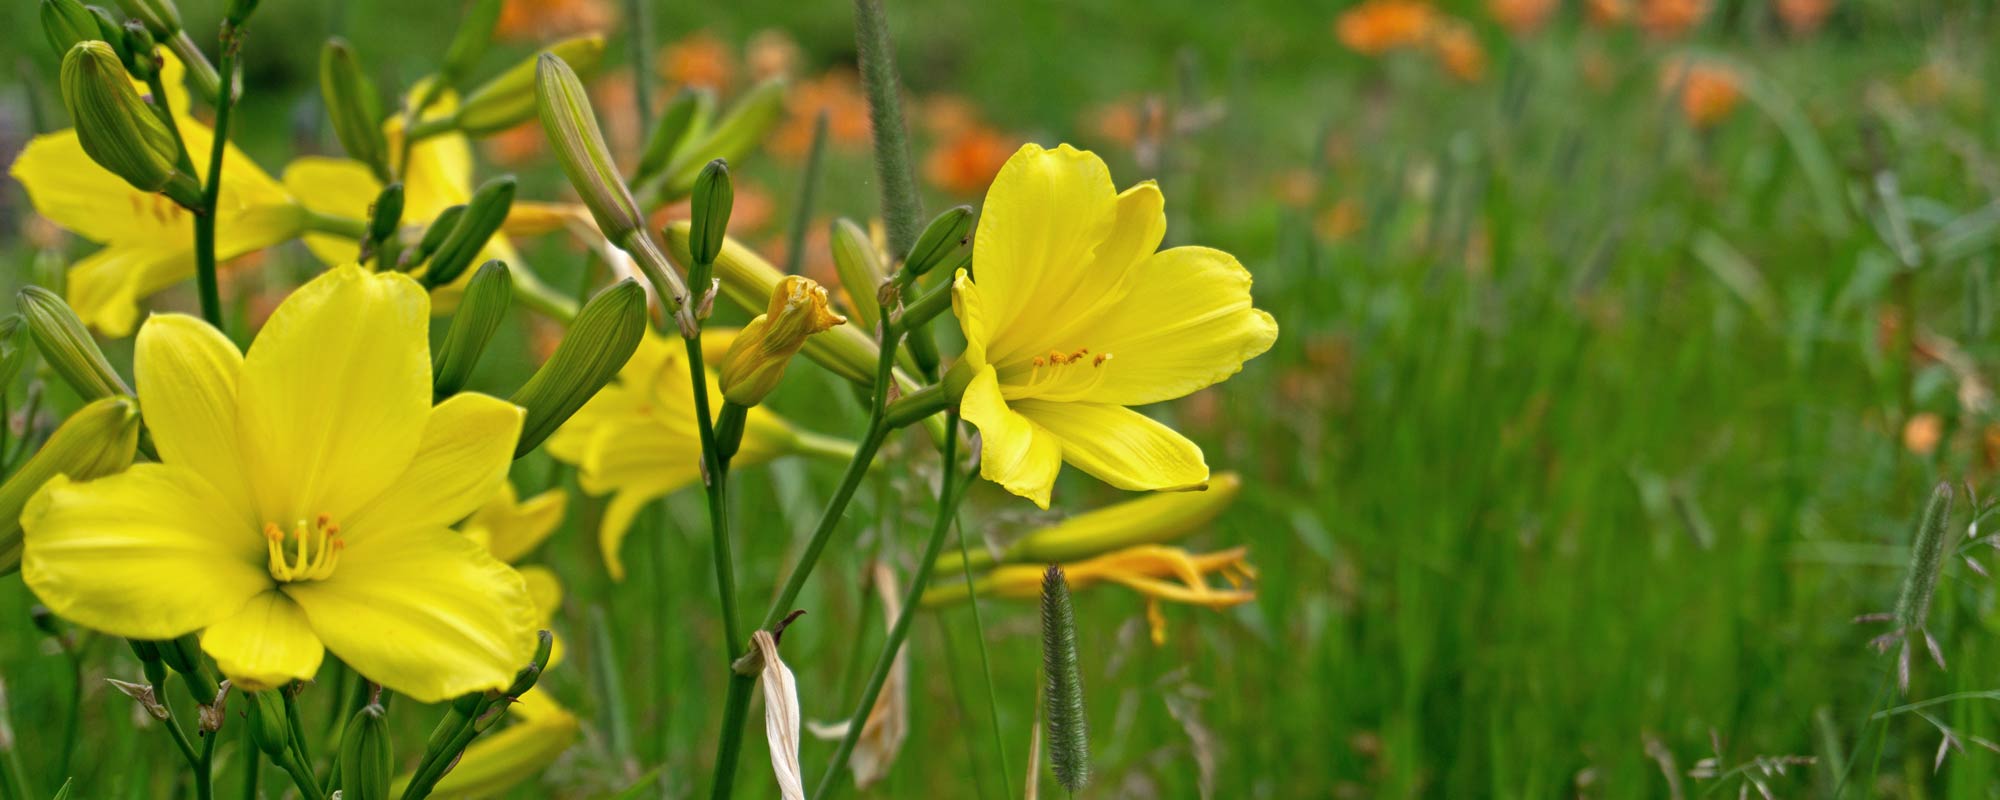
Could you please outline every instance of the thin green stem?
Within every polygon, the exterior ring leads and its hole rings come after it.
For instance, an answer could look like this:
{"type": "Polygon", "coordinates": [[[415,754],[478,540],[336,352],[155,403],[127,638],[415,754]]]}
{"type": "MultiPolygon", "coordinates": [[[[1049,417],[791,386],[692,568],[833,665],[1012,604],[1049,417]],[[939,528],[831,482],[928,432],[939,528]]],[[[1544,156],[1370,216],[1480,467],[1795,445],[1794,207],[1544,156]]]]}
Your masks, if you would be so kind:
{"type": "Polygon", "coordinates": [[[647,12],[648,0],[626,0],[626,24],[629,28],[631,53],[630,59],[639,129],[642,133],[651,130],[654,118],[651,95],[652,67],[650,36],[650,18],[647,12]]]}
{"type": "Polygon", "coordinates": [[[747,647],[747,635],[742,629],[736,605],[732,550],[727,516],[727,463],[717,439],[713,415],[710,408],[699,330],[694,335],[683,337],[689,368],[702,454],[703,478],[707,500],[718,590],[720,594],[727,645],[725,653],[726,663],[734,663],[737,647],[747,647]]]}
{"type": "Polygon", "coordinates": [[[722,800],[731,797],[742,743],[742,732],[747,719],[749,702],[756,684],[756,678],[739,674],[732,670],[725,700],[723,726],[723,735],[718,744],[717,757],[712,780],[711,798],[722,800]]]}
{"type": "Polygon", "coordinates": [[[217,92],[215,128],[207,163],[207,175],[202,186],[201,207],[194,211],[196,271],[199,300],[203,318],[212,326],[222,329],[222,311],[217,271],[216,234],[216,214],[222,182],[222,172],[235,94],[228,88],[233,87],[239,41],[238,30],[225,22],[222,35],[221,74],[221,91],[217,92]]]}
{"type": "Polygon", "coordinates": [[[896,656],[907,637],[912,621],[920,610],[919,605],[963,494],[963,484],[958,479],[957,449],[958,439],[958,414],[955,409],[946,411],[946,432],[942,450],[942,475],[939,488],[937,517],[924,553],[918,562],[917,570],[905,592],[901,610],[888,635],[866,689],[848,719],[850,724],[813,795],[816,800],[829,797],[839,784],[839,773],[850,757],[864,727],[863,722],[875,703],[893,668],[896,656]]]}
{"type": "Polygon", "coordinates": [[[299,761],[295,753],[287,753],[284,759],[274,759],[289,775],[302,796],[308,800],[326,800],[326,797],[309,768],[299,761]]]}
{"type": "Polygon", "coordinates": [[[989,712],[1004,791],[1003,797],[1015,797],[1011,784],[1011,776],[999,714],[997,694],[977,593],[974,589],[971,558],[963,525],[954,514],[953,525],[956,529],[961,557],[961,569],[974,624],[975,638],[989,704],[989,712]]]}
{"type": "Polygon", "coordinates": [[[261,782],[261,771],[262,759],[254,757],[255,749],[249,726],[239,726],[242,731],[239,746],[241,752],[253,753],[253,757],[243,759],[245,763],[244,776],[241,794],[243,800],[257,800],[261,782]]]}
{"type": "Polygon", "coordinates": [[[220,732],[209,732],[203,735],[204,740],[199,764],[195,771],[195,783],[198,800],[213,800],[213,763],[220,732]]]}
{"type": "Polygon", "coordinates": [[[814,199],[828,133],[828,114],[823,108],[815,117],[810,147],[807,153],[791,224],[789,228],[783,268],[786,274],[797,274],[803,257],[806,236],[814,207],[814,199]]]}

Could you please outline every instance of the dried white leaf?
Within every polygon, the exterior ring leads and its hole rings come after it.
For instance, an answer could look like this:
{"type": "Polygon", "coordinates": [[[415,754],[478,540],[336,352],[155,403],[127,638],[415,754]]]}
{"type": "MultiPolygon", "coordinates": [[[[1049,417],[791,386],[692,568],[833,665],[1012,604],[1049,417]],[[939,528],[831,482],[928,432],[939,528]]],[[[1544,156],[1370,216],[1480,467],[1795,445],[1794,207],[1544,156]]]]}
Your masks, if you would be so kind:
{"type": "MultiPolygon", "coordinates": [[[[886,776],[893,765],[908,732],[908,674],[907,651],[899,648],[883,687],[867,717],[848,763],[853,773],[856,788],[865,790],[886,776]]],[[[887,627],[892,628],[901,611],[896,576],[886,562],[877,561],[874,565],[873,582],[879,594],[887,627]]],[[[840,739],[846,735],[853,721],[807,722],[807,730],[819,739],[840,739]]]]}

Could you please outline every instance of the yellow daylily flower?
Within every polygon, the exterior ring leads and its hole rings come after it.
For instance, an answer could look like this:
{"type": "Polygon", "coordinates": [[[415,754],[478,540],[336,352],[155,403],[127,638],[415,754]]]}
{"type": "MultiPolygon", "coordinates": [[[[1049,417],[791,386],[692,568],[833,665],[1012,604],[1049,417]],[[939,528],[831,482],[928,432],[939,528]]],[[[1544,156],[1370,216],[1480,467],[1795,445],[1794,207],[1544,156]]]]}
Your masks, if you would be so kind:
{"type": "Polygon", "coordinates": [[[512,483],[503,483],[499,493],[473,513],[461,527],[461,531],[472,537],[501,561],[512,564],[531,552],[551,535],[560,524],[566,512],[567,495],[559,489],[547,491],[523,501],[512,483]]]}
{"type": "Polygon", "coordinates": [[[1278,326],[1269,314],[1252,306],[1250,273],[1228,253],[1204,247],[1179,247],[1156,252],[1165,232],[1164,197],[1150,180],[1117,193],[1105,163],[1094,154],[1063,145],[1051,151],[1029,143],[1008,160],[989,189],[975,235],[972,273],[958,272],[952,303],[968,344],[947,382],[962,393],[961,413],[982,432],[981,475],[1046,508],[1056,475],[1065,461],[1122,490],[1168,490],[1200,487],[1210,475],[1199,447],[1168,427],[1130,408],[1177,398],[1228,378],[1274,342],[1278,326]]]}
{"type": "MultiPolygon", "coordinates": [[[[687,362],[682,343],[648,333],[615,381],[592,398],[546,442],[547,451],[558,460],[578,467],[581,487],[591,494],[613,494],[600,523],[599,542],[612,579],[622,581],[625,573],[619,553],[622,542],[639,510],[650,502],[700,480],[700,442],[687,362]]],[[[852,453],[852,446],[798,430],[772,412],[758,406],[749,410],[740,447],[731,466],[751,466],[788,453],[852,453]]],[[[707,375],[711,409],[719,409],[723,401],[713,369],[707,375]]]]}
{"type": "MultiPolygon", "coordinates": [[[[67,278],[69,303],[85,323],[107,336],[129,336],[139,319],[139,301],[194,275],[193,224],[189,212],[161,195],[141,192],[88,158],[74,128],[34,137],[15,159],[8,173],[22,184],[37,212],[61,227],[104,247],[73,265],[67,278]]],[[[305,216],[291,194],[231,144],[226,148],[217,212],[217,257],[230,259],[289,240],[301,232],[305,216]]],[[[167,104],[175,118],[198,175],[205,176],[214,132],[188,114],[188,95],[180,83],[185,70],[170,54],[163,53],[162,81],[168,92],[167,104]]],[[[150,90],[139,84],[142,95],[150,90]]]]}
{"type": "MultiPolygon", "coordinates": [[[[1097,583],[1116,583],[1145,595],[1154,644],[1165,642],[1165,621],[1158,604],[1162,601],[1204,606],[1217,610],[1255,600],[1256,592],[1244,586],[1257,578],[1256,569],[1247,561],[1247,549],[1240,547],[1207,554],[1192,554],[1181,548],[1155,544],[1137,545],[1086,560],[1061,564],[1073,591],[1081,591],[1097,583]],[[1220,574],[1230,588],[1211,587],[1206,576],[1220,574]]],[[[1039,598],[1046,564],[1005,564],[974,580],[973,591],[983,595],[1025,600],[1039,598]]],[[[966,598],[964,582],[944,581],[926,591],[921,605],[935,608],[966,598]]]]}
{"type": "Polygon", "coordinates": [[[36,494],[24,516],[23,580],[53,612],[87,627],[134,639],[168,639],[200,630],[203,649],[237,686],[255,691],[314,676],[327,650],[369,679],[422,703],[508,686],[534,653],[536,606],[523,577],[449,526],[469,515],[504,483],[524,413],[507,402],[468,392],[432,406],[426,294],[405,274],[373,274],[351,264],[329,271],[298,289],[277,308],[245,355],[217,330],[188,315],[154,315],[139,329],[134,366],[142,413],[161,460],[89,482],[53,481],[36,494]]]}

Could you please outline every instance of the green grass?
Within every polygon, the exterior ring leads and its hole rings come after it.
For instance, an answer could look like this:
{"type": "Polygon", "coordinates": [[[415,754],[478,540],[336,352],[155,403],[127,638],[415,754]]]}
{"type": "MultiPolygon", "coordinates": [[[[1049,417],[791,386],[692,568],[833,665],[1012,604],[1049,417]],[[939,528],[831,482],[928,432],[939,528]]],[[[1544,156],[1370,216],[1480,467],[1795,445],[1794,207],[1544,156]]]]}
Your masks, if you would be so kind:
{"type": "MultiPolygon", "coordinates": [[[[1170,242],[1211,244],[1241,256],[1283,332],[1275,348],[1226,385],[1156,411],[1202,443],[1211,466],[1245,474],[1245,497],[1193,545],[1248,547],[1261,572],[1258,602],[1226,613],[1171,607],[1168,645],[1148,643],[1140,600],[1115,588],[1075,595],[1094,775],[1088,796],[1569,796],[1735,795],[1738,784],[1688,775],[1711,755],[1724,772],[1761,756],[1814,755],[1819,763],[1763,779],[1781,796],[1831,796],[1840,765],[1859,758],[1851,788],[1899,796],[1991,797],[2000,756],[1973,744],[1932,771],[1939,730],[1911,712],[1890,717],[1879,742],[1860,742],[1891,659],[1865,647],[1883,628],[1849,619],[1893,607],[1914,523],[1933,483],[1964,480],[1995,497],[1994,406],[1963,403],[1969,382],[1995,381],[1994,257],[2000,244],[1999,18],[1983,8],[1846,3],[1826,33],[1798,42],[1773,31],[1756,4],[1730,3],[1690,46],[1731,60],[1753,77],[1747,101],[1713,131],[1689,130],[1658,89],[1658,62],[1683,48],[1566,24],[1522,44],[1482,26],[1493,64],[1481,85],[1456,84],[1418,53],[1369,62],[1339,49],[1327,9],[1101,2],[1077,10],[1046,0],[1017,8],[890,3],[906,81],[916,95],[959,93],[1020,138],[1101,147],[1081,118],[1098,104],[1149,93],[1222,109],[1215,123],[1174,140],[1157,174],[1123,151],[1106,150],[1120,182],[1159,177],[1170,204],[1170,242]],[[1914,413],[1938,414],[1945,435],[1927,456],[1904,449],[1900,429],[1914,413]],[[1911,89],[1912,74],[1940,59],[1965,83],[1935,102],[1911,89]],[[1314,232],[1318,215],[1343,200],[1360,210],[1361,228],[1337,241],[1314,232]],[[1928,355],[1949,339],[1971,372],[1907,353],[1912,320],[1928,355]],[[1611,83],[1593,88],[1578,63],[1591,52],[1610,63],[1611,83]],[[1277,199],[1293,175],[1314,186],[1303,208],[1277,199]]],[[[581,742],[521,796],[604,797],[653,774],[667,797],[703,796],[721,713],[724,649],[701,493],[685,490],[646,515],[626,546],[627,581],[611,584],[595,551],[596,501],[578,499],[566,527],[535,558],[563,575],[568,658],[543,684],[586,721],[581,742]]],[[[1022,782],[1040,675],[1034,606],[990,600],[982,607],[1010,776],[1000,775],[969,608],[920,618],[912,633],[911,737],[877,797],[997,797],[1022,782]]],[[[865,486],[784,641],[807,718],[835,718],[857,695],[884,627],[859,578],[878,552],[908,571],[930,521],[929,485],[888,469],[865,486]]],[[[124,643],[64,627],[84,648],[75,797],[167,796],[179,757],[102,679],[139,674],[124,643]]],[[[28,620],[33,597],[11,576],[0,587],[0,662],[15,743],[42,796],[54,792],[73,682],[70,662],[28,620]]],[[[737,473],[737,577],[747,609],[763,608],[834,483],[839,466],[793,460],[737,473]]],[[[244,139],[268,168],[295,153],[325,12],[267,0],[245,52],[253,73],[244,139]]],[[[1917,660],[1908,700],[2000,687],[2000,591],[1952,560],[1930,618],[1950,671],[1917,660]]],[[[852,60],[847,3],[755,3],[656,10],[662,42],[704,27],[733,43],[766,26],[790,31],[815,69],[852,60]]],[[[353,2],[340,21],[383,78],[418,76],[449,29],[449,12],[405,3],[353,2]]],[[[859,436],[860,403],[822,371],[795,368],[772,406],[818,433],[859,436]]],[[[1,10],[0,61],[32,63],[0,93],[59,109],[30,3],[1,10]]],[[[1005,542],[1040,519],[1026,503],[981,483],[965,502],[968,533],[1005,542]]],[[[863,152],[834,152],[818,213],[873,214],[875,188],[863,152]]],[[[524,324],[498,342],[470,388],[506,393],[533,367],[524,324]]],[[[1993,700],[1970,698],[1925,709],[1961,734],[2000,738],[1993,700]]],[[[777,197],[776,233],[790,217],[796,165],[760,155],[741,174],[777,197]]],[[[553,286],[575,286],[581,257],[554,241],[528,253],[553,286]]],[[[754,720],[739,779],[744,797],[776,796],[754,720]]],[[[1056,493],[1063,509],[1094,508],[1120,495],[1070,472],[1056,493]]],[[[436,713],[400,703],[390,716],[410,757],[436,713]]],[[[574,480],[539,454],[514,469],[524,493],[574,480]]],[[[310,257],[291,247],[266,268],[281,286],[309,273],[310,257]]],[[[11,284],[30,276],[31,246],[11,234],[2,246],[11,284]]],[[[523,197],[555,197],[561,177],[543,164],[523,176],[523,197]]],[[[219,786],[236,787],[240,741],[229,733],[219,786]]],[[[814,779],[833,746],[808,740],[801,761],[814,779]]],[[[316,724],[331,722],[325,684],[303,698],[316,724]]],[[[18,231],[25,197],[7,189],[0,213],[18,231]]],[[[902,436],[891,459],[928,450],[922,437],[902,436]]],[[[192,309],[192,291],[165,294],[158,305],[192,309]]],[[[0,118],[22,128],[21,101],[6,100],[0,118]]]]}

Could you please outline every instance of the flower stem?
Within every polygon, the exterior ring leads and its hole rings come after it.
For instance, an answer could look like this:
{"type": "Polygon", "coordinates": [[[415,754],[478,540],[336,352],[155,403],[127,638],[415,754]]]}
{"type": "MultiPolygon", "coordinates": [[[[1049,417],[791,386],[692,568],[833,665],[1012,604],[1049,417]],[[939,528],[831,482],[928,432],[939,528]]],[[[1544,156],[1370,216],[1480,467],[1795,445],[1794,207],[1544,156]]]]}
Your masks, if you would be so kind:
{"type": "Polygon", "coordinates": [[[962,573],[974,624],[975,638],[989,703],[989,711],[1004,790],[1003,797],[1014,797],[1003,732],[999,716],[999,704],[977,594],[974,590],[973,567],[964,527],[954,515],[953,524],[956,529],[960,552],[962,573]]]}
{"type": "Polygon", "coordinates": [[[720,594],[727,645],[725,664],[734,662],[737,647],[747,647],[747,635],[742,629],[736,606],[735,585],[727,509],[727,462],[724,445],[717,438],[714,416],[711,412],[699,331],[697,327],[695,335],[683,337],[688,361],[702,454],[703,478],[707,500],[718,590],[720,594]]]}
{"type": "Polygon", "coordinates": [[[864,722],[872,709],[893,667],[896,656],[907,637],[912,621],[920,610],[920,603],[963,494],[965,482],[957,480],[958,413],[955,409],[946,411],[946,433],[942,448],[942,476],[939,487],[937,516],[925,550],[910,584],[906,589],[901,609],[888,635],[866,688],[848,719],[850,724],[812,797],[828,798],[838,784],[838,776],[851,755],[865,726],[864,722]]]}
{"type": "Polygon", "coordinates": [[[855,34],[858,58],[872,123],[876,171],[881,187],[882,211],[893,258],[908,253],[919,235],[921,209],[912,171],[891,42],[881,0],[855,0],[855,34]]]}
{"type": "Polygon", "coordinates": [[[196,271],[199,299],[203,319],[219,330],[223,324],[217,272],[216,239],[216,214],[222,182],[222,170],[229,132],[230,119],[235,100],[233,90],[240,31],[233,25],[225,22],[221,32],[222,45],[219,87],[214,99],[216,107],[215,128],[209,155],[207,174],[202,187],[200,208],[194,210],[196,271]]]}

